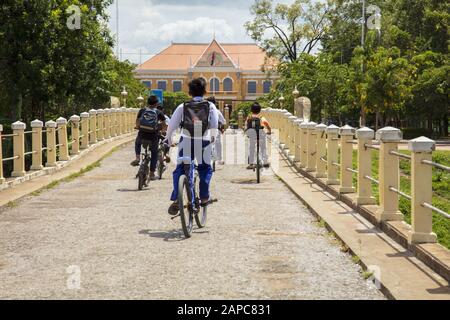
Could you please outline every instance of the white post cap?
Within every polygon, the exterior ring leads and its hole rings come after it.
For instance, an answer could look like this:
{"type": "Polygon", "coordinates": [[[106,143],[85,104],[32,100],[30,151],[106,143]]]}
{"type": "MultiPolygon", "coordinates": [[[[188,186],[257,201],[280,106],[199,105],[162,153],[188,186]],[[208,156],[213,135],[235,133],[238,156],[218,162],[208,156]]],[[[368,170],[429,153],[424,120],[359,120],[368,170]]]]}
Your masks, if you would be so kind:
{"type": "Polygon", "coordinates": [[[89,109],[89,114],[93,116],[95,116],[97,114],[97,110],[93,109],[91,109],[90,111],[89,109]]]}
{"type": "Polygon", "coordinates": [[[74,115],[70,117],[70,121],[75,123],[80,121],[81,120],[79,116],[78,115],[74,115]]]}
{"type": "Polygon", "coordinates": [[[344,125],[346,126],[341,127],[339,131],[340,135],[343,136],[353,136],[354,134],[355,129],[352,127],[348,125],[344,125]]]}
{"type": "Polygon", "coordinates": [[[121,106],[120,111],[124,112],[128,109],[126,107],[122,107],[121,106]]]}
{"type": "Polygon", "coordinates": [[[380,140],[384,142],[397,142],[401,140],[403,136],[401,131],[399,129],[392,127],[386,127],[377,131],[376,136],[377,140],[380,140]]]}
{"type": "Polygon", "coordinates": [[[37,119],[31,122],[31,128],[43,128],[44,124],[43,122],[37,119]]]}
{"type": "Polygon", "coordinates": [[[298,119],[298,118],[294,116],[291,116],[287,119],[291,122],[293,122],[298,119]]]}
{"type": "Polygon", "coordinates": [[[303,129],[308,129],[309,127],[309,122],[303,122],[300,124],[300,128],[303,129]]]}
{"type": "Polygon", "coordinates": [[[324,124],[320,124],[316,126],[315,129],[318,132],[325,132],[327,128],[328,127],[324,124]]]}
{"type": "Polygon", "coordinates": [[[68,120],[62,117],[61,117],[57,119],[56,122],[58,125],[67,125],[68,122],[66,121],[68,120]]]}
{"type": "Polygon", "coordinates": [[[356,131],[356,135],[357,139],[366,140],[373,140],[375,136],[375,131],[367,127],[362,127],[364,128],[361,128],[356,131]]]}
{"type": "Polygon", "coordinates": [[[294,124],[298,125],[300,127],[303,122],[303,120],[298,118],[296,118],[298,119],[294,121],[294,124]]]}
{"type": "Polygon", "coordinates": [[[97,112],[97,114],[104,114],[105,113],[103,109],[98,109],[97,112]]]}
{"type": "Polygon", "coordinates": [[[409,141],[408,148],[411,152],[417,153],[421,152],[428,153],[434,151],[436,148],[436,143],[435,141],[423,136],[420,137],[409,141]]]}
{"type": "Polygon", "coordinates": [[[86,112],[84,112],[80,114],[80,117],[83,118],[89,118],[90,117],[90,113],[86,112]]]}
{"type": "Polygon", "coordinates": [[[311,130],[315,130],[315,129],[317,125],[317,123],[313,122],[309,122],[308,125],[308,129],[311,130]]]}
{"type": "Polygon", "coordinates": [[[104,113],[108,114],[112,113],[112,110],[108,108],[103,110],[106,112],[104,113]]]}
{"type": "Polygon", "coordinates": [[[12,130],[25,130],[26,128],[26,124],[22,122],[18,121],[14,123],[11,126],[12,130]]]}
{"type": "Polygon", "coordinates": [[[339,132],[340,128],[338,126],[334,125],[329,125],[331,126],[328,126],[326,130],[327,134],[339,134],[339,132]]]}
{"type": "Polygon", "coordinates": [[[57,123],[54,121],[47,121],[45,124],[46,128],[57,128],[57,123]]]}
{"type": "Polygon", "coordinates": [[[288,118],[292,116],[293,116],[293,114],[287,111],[284,113],[284,116],[288,118]]]}

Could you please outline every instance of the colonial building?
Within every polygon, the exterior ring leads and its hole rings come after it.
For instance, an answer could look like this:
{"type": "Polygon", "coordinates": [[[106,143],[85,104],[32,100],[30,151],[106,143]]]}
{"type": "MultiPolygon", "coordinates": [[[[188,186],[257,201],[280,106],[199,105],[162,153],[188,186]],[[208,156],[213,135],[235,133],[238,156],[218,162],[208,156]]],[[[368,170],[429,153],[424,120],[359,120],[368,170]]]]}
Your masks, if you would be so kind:
{"type": "Polygon", "coordinates": [[[172,92],[183,92],[188,93],[188,84],[191,79],[199,77],[204,78],[208,85],[208,95],[214,95],[220,101],[219,106],[223,109],[224,105],[232,106],[241,101],[252,101],[261,96],[270,92],[275,80],[278,78],[276,74],[263,72],[263,67],[274,67],[267,62],[266,55],[261,48],[254,44],[221,44],[214,40],[210,44],[190,43],[175,43],[139,66],[136,70],[136,77],[142,81],[148,89],[159,89],[172,92]]]}

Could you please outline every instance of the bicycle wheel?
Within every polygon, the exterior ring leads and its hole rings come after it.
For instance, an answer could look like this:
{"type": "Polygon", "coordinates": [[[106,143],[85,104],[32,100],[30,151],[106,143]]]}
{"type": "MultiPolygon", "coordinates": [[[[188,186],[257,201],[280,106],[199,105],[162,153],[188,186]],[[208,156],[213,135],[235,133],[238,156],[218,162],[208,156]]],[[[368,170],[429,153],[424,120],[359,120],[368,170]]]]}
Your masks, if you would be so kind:
{"type": "Polygon", "coordinates": [[[140,168],[138,174],[138,190],[141,192],[146,184],[147,177],[145,173],[145,170],[144,165],[146,164],[142,164],[140,168]]]}
{"type": "Polygon", "coordinates": [[[164,158],[161,152],[158,155],[158,162],[157,166],[158,170],[158,179],[161,180],[164,172],[165,166],[164,162],[164,158]]]}
{"type": "Polygon", "coordinates": [[[186,175],[182,175],[179,180],[178,195],[178,199],[182,228],[184,234],[186,238],[190,238],[193,228],[193,215],[191,202],[191,193],[188,179],[186,175]]]}
{"type": "MultiPolygon", "coordinates": [[[[200,205],[201,201],[200,199],[196,199],[199,210],[200,211],[195,214],[195,220],[198,227],[199,228],[201,229],[205,227],[206,226],[207,216],[207,207],[201,207],[200,205]]],[[[195,188],[195,194],[197,198],[199,194],[199,188],[198,179],[197,176],[194,180],[195,188]]]]}

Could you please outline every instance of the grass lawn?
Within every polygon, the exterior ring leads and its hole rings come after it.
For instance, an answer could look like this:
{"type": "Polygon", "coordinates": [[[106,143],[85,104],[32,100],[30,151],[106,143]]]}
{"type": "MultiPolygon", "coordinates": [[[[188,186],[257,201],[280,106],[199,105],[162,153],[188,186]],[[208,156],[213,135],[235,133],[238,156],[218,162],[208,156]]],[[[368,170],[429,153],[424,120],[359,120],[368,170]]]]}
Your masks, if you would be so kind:
{"type": "MultiPolygon", "coordinates": [[[[450,173],[433,168],[433,205],[445,212],[450,212],[450,173]]],[[[450,249],[450,220],[434,212],[433,217],[433,231],[437,234],[439,243],[450,249]]],[[[400,190],[405,193],[411,195],[411,186],[410,182],[411,176],[411,165],[409,161],[401,159],[400,164],[401,175],[400,178],[400,190]]],[[[405,221],[411,224],[411,205],[410,201],[400,196],[399,204],[399,208],[405,216],[405,221]]],[[[450,151],[435,151],[433,154],[433,161],[450,167],[450,151]]],[[[379,152],[374,150],[372,153],[372,176],[378,180],[378,164],[379,152]]],[[[379,199],[378,185],[373,184],[373,193],[377,200],[379,199]]],[[[353,159],[353,167],[357,170],[357,152],[354,150],[353,159]]],[[[357,178],[354,174],[354,185],[357,186],[357,178]]],[[[403,153],[410,154],[410,151],[400,151],[403,153]]]]}

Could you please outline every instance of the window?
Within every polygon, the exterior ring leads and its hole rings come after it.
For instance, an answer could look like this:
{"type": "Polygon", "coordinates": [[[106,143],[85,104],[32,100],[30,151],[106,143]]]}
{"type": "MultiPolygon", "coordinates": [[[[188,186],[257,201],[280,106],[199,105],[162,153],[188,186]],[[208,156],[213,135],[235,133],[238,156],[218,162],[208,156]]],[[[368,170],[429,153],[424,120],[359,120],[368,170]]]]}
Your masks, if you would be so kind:
{"type": "Polygon", "coordinates": [[[248,94],[256,94],[257,92],[257,82],[255,81],[248,81],[247,88],[248,86],[247,90],[248,94]]]}
{"type": "Polygon", "coordinates": [[[142,82],[146,88],[151,89],[152,83],[151,81],[144,81],[142,82]]]}
{"type": "Polygon", "coordinates": [[[265,82],[264,80],[263,87],[263,93],[266,94],[270,93],[272,85],[272,81],[270,81],[266,80],[265,82]]]}
{"type": "Polygon", "coordinates": [[[226,78],[225,80],[224,78],[223,85],[224,89],[222,89],[226,92],[230,92],[233,91],[233,82],[231,78],[226,78]]]}
{"type": "Polygon", "coordinates": [[[158,89],[161,90],[166,91],[167,89],[167,82],[165,81],[158,81],[158,89]]]}
{"type": "Polygon", "coordinates": [[[183,91],[182,90],[182,81],[173,81],[173,91],[174,93],[179,92],[183,91]]]}
{"type": "Polygon", "coordinates": [[[216,92],[220,91],[220,83],[219,79],[215,78],[212,78],[210,81],[210,90],[208,91],[212,92],[216,92]]]}

